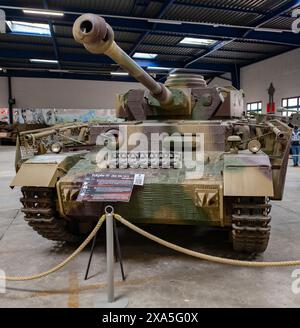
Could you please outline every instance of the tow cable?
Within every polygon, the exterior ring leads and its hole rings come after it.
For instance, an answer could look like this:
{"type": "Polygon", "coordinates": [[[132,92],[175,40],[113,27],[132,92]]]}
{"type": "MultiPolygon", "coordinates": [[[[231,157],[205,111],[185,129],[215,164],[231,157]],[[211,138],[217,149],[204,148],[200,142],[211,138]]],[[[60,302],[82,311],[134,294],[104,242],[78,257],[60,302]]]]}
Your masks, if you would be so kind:
{"type": "MultiPolygon", "coordinates": [[[[213,256],[199,252],[193,251],[169,242],[162,239],[147,232],[133,224],[128,221],[118,214],[114,214],[114,218],[121,223],[137,233],[163,246],[171,249],[175,251],[203,260],[220,264],[244,267],[281,267],[300,266],[300,260],[283,261],[271,262],[260,262],[244,261],[224,258],[213,256]]],[[[0,280],[15,281],[27,281],[39,279],[47,276],[60,270],[80,254],[95,236],[98,232],[103,224],[107,216],[102,215],[94,229],[81,245],[66,259],[58,265],[47,271],[36,275],[20,277],[13,277],[9,276],[3,277],[0,276],[0,280]]]]}

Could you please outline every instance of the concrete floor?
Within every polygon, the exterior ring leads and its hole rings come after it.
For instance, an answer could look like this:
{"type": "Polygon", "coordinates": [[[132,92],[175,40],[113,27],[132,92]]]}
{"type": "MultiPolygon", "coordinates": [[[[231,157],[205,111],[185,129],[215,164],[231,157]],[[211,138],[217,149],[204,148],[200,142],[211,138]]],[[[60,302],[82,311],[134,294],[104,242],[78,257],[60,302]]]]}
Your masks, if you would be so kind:
{"type": "MultiPolygon", "coordinates": [[[[116,264],[116,296],[126,296],[129,300],[129,307],[174,307],[178,308],[193,307],[300,307],[300,296],[292,293],[291,286],[294,279],[290,276],[295,268],[284,268],[254,269],[225,266],[200,261],[166,249],[143,238],[122,227],[120,235],[127,277],[126,282],[122,282],[119,268],[116,264]]],[[[3,145],[0,149],[0,270],[5,270],[7,275],[30,275],[47,270],[66,258],[76,248],[72,246],[45,240],[34,232],[23,220],[18,199],[20,195],[19,190],[11,190],[8,186],[14,175],[13,167],[14,147],[3,145]]],[[[87,281],[83,280],[89,253],[88,249],[61,271],[43,279],[29,282],[8,283],[7,293],[0,295],[0,308],[13,307],[93,307],[97,298],[105,294],[105,244],[103,238],[98,243],[91,270],[91,278],[87,281]]],[[[272,235],[269,247],[263,256],[259,256],[256,260],[291,260],[300,258],[300,168],[289,167],[284,201],[273,203],[272,235]]],[[[247,259],[235,255],[228,243],[226,235],[223,231],[177,227],[151,227],[151,232],[171,241],[192,249],[220,256],[247,259]]]]}

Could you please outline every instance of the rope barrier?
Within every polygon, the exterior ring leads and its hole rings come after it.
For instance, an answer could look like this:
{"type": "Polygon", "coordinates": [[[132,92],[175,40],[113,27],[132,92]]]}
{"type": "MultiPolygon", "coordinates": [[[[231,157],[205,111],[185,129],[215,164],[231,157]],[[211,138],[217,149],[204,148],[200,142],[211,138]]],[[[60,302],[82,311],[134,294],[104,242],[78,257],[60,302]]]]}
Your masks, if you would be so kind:
{"type": "Polygon", "coordinates": [[[161,245],[169,248],[175,251],[200,259],[221,264],[233,265],[234,266],[257,267],[279,267],[296,266],[300,266],[300,260],[294,261],[269,262],[257,262],[245,261],[230,259],[223,258],[209,255],[193,251],[179,246],[166,241],[147,232],[134,225],[119,215],[115,214],[114,213],[114,217],[120,222],[132,230],[145,237],[161,245]]]}
{"type": "MultiPolygon", "coordinates": [[[[184,254],[203,260],[216,263],[235,266],[252,267],[279,267],[300,266],[300,260],[288,261],[266,262],[258,262],[244,261],[224,258],[213,256],[198,252],[190,250],[185,248],[166,241],[160,238],[149,233],[131,223],[119,215],[114,214],[114,218],[121,223],[137,233],[163,246],[184,254]]],[[[65,260],[53,268],[45,272],[35,275],[23,277],[14,277],[8,276],[4,277],[0,277],[0,280],[15,281],[27,281],[39,279],[47,276],[51,274],[60,270],[80,254],[95,236],[100,229],[106,218],[104,214],[99,220],[97,224],[91,233],[79,247],[65,260]]]]}
{"type": "Polygon", "coordinates": [[[95,236],[101,227],[107,216],[103,215],[99,220],[97,224],[93,230],[90,234],[80,246],[65,260],[53,268],[45,272],[38,274],[30,276],[22,277],[23,276],[17,277],[12,277],[8,276],[4,277],[0,277],[0,280],[15,281],[27,281],[39,279],[47,276],[61,269],[74,259],[74,258],[80,254],[95,236]]]}

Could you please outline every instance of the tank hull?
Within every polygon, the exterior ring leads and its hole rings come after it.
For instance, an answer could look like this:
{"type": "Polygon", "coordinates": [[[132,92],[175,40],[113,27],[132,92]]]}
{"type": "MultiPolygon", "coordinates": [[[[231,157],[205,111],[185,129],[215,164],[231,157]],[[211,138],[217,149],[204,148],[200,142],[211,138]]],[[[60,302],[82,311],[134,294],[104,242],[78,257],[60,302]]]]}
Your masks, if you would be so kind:
{"type": "Polygon", "coordinates": [[[125,122],[121,124],[105,124],[88,127],[89,147],[93,144],[92,150],[84,151],[73,151],[35,156],[22,163],[11,186],[21,186],[23,193],[22,202],[26,221],[40,234],[46,238],[54,240],[76,241],[85,237],[95,225],[108,202],[87,202],[79,200],[79,194],[87,175],[95,173],[143,174],[145,178],[143,186],[135,186],[129,202],[117,202],[113,204],[117,213],[137,224],[154,224],[201,225],[220,227],[231,231],[235,250],[243,252],[262,252],[267,248],[270,232],[270,198],[280,199],[283,193],[284,181],[288,159],[286,155],[290,140],[290,129],[282,122],[275,120],[258,125],[249,119],[222,121],[165,121],[125,122]],[[156,168],[147,156],[147,163],[132,161],[132,153],[140,159],[142,154],[152,154],[152,137],[160,142],[159,158],[156,168]],[[180,149],[184,153],[192,156],[187,162],[194,161],[193,166],[186,166],[184,159],[178,167],[175,156],[180,149]],[[112,161],[98,156],[109,145],[117,147],[111,153],[120,155],[112,161]],[[255,138],[261,141],[261,150],[254,152],[248,146],[249,140],[255,138]],[[138,151],[129,141],[135,136],[145,136],[145,144],[139,143],[138,151]],[[191,143],[177,148],[178,137],[189,135],[191,143]],[[121,156],[124,152],[124,144],[128,155],[125,167],[121,156]],[[173,154],[172,161],[164,163],[164,154],[173,154]],[[169,141],[172,135],[172,149],[166,150],[165,140],[169,141]],[[113,134],[117,141],[111,144],[107,142],[113,134]],[[234,140],[241,140],[237,148],[231,144],[234,140]],[[199,140],[200,148],[198,149],[195,140],[199,140]],[[200,151],[200,158],[194,155],[200,151]]]}

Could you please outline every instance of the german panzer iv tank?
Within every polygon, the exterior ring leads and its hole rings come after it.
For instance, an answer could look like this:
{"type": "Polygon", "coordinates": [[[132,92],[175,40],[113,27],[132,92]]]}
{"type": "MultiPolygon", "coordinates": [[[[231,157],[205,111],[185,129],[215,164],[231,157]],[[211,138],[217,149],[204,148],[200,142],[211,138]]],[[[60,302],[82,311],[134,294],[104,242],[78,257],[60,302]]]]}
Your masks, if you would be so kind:
{"type": "Polygon", "coordinates": [[[82,202],[77,199],[86,175],[94,172],[140,173],[145,175],[143,187],[135,187],[129,203],[118,203],[114,205],[116,212],[136,223],[195,225],[205,224],[230,230],[232,234],[233,248],[240,252],[259,253],[264,252],[268,244],[270,233],[271,208],[270,199],[282,200],[288,161],[291,129],[280,120],[272,119],[261,122],[243,116],[243,92],[230,88],[208,87],[200,75],[175,74],[169,77],[165,84],[158,83],[121,50],[114,41],[113,29],[99,16],[87,14],[78,18],[73,27],[73,33],[76,40],[84,45],[87,50],[94,54],[106,54],[143,85],[145,89],[130,90],[125,94],[117,96],[117,116],[126,120],[120,124],[101,124],[88,127],[89,145],[96,145],[89,151],[49,153],[40,156],[37,150],[34,156],[21,164],[12,186],[21,186],[23,195],[22,202],[26,220],[40,234],[48,239],[73,242],[81,239],[94,227],[106,204],[99,202],[82,202]],[[129,144],[129,139],[135,138],[137,134],[146,136],[146,144],[138,150],[129,144]],[[160,146],[154,153],[147,148],[154,135],[160,146]],[[191,140],[187,148],[178,142],[186,134],[191,140]],[[113,149],[112,156],[98,156],[102,149],[113,149]],[[202,136],[199,149],[196,138],[202,136]],[[122,151],[123,144],[127,144],[127,152],[122,151]],[[192,159],[181,163],[184,156],[192,159]],[[198,148],[201,156],[196,156],[198,148]]]}

